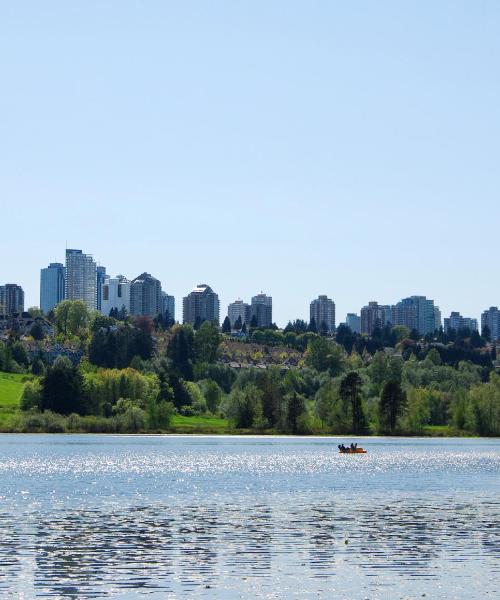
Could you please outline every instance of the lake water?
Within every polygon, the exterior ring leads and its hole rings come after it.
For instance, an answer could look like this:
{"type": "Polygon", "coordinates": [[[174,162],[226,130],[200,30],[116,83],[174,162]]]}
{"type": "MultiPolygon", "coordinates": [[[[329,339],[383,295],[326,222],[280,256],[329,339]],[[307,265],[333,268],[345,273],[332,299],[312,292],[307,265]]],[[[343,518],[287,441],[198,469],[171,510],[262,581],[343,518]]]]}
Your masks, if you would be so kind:
{"type": "Polygon", "coordinates": [[[354,456],[337,454],[337,438],[51,435],[0,435],[0,597],[30,598],[342,598],[351,599],[430,598],[495,598],[500,588],[500,440],[437,440],[372,438],[359,440],[369,454],[354,456]]]}

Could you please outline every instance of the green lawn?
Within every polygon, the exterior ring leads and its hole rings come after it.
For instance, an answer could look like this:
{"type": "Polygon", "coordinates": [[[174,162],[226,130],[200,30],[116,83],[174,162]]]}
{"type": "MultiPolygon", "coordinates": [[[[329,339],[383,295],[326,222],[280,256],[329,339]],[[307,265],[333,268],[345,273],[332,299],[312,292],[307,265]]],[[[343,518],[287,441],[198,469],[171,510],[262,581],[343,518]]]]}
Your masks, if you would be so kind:
{"type": "Polygon", "coordinates": [[[423,430],[423,435],[431,437],[459,437],[463,436],[470,437],[475,437],[472,433],[467,431],[457,430],[451,426],[447,425],[427,425],[423,430]]]}
{"type": "Polygon", "coordinates": [[[19,412],[20,401],[25,384],[23,379],[26,379],[26,375],[6,373],[0,372],[0,429],[8,429],[10,424],[14,422],[19,412]]]}
{"type": "Polygon", "coordinates": [[[171,429],[179,433],[226,433],[229,429],[229,424],[227,420],[212,416],[205,415],[188,417],[180,415],[174,415],[172,418],[171,429]]]}

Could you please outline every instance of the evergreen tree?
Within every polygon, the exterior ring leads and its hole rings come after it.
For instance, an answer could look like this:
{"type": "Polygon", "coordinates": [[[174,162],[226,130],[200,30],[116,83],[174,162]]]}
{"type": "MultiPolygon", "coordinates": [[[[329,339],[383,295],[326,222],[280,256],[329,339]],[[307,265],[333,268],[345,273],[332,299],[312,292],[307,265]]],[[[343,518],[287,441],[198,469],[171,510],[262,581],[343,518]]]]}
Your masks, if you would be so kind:
{"type": "Polygon", "coordinates": [[[298,434],[299,424],[299,419],[305,411],[305,401],[303,396],[294,392],[286,398],[287,403],[286,406],[286,431],[294,434],[298,434]]]}
{"type": "Polygon", "coordinates": [[[308,327],[307,322],[301,319],[296,319],[293,323],[293,330],[298,334],[306,333],[308,331],[308,327]]]}
{"type": "Polygon", "coordinates": [[[43,362],[40,357],[37,357],[33,362],[31,366],[31,371],[33,375],[38,376],[42,376],[45,372],[45,367],[43,362]]]}
{"type": "Polygon", "coordinates": [[[127,309],[124,307],[126,306],[122,306],[121,310],[115,309],[116,313],[116,319],[121,321],[125,321],[127,317],[127,309]]]}
{"type": "Polygon", "coordinates": [[[231,332],[231,324],[230,320],[228,316],[226,316],[223,322],[222,328],[222,332],[226,334],[232,333],[231,332]]]}
{"type": "Polygon", "coordinates": [[[316,321],[314,317],[312,317],[309,324],[308,328],[308,332],[309,331],[313,333],[317,333],[318,331],[316,321]]]}
{"type": "Polygon", "coordinates": [[[173,317],[167,309],[164,314],[164,319],[165,327],[166,329],[170,329],[174,324],[175,322],[173,318],[173,317]]]}
{"type": "Polygon", "coordinates": [[[78,413],[82,415],[84,411],[83,394],[83,378],[78,368],[74,367],[69,359],[65,357],[58,357],[52,366],[48,368],[45,376],[42,381],[43,392],[42,393],[42,409],[64,414],[78,413]]]}
{"type": "Polygon", "coordinates": [[[184,378],[190,380],[193,376],[193,372],[192,368],[194,359],[194,332],[191,326],[187,325],[178,325],[173,328],[173,333],[168,343],[167,350],[167,357],[171,359],[174,369],[184,378]]]}
{"type": "Polygon", "coordinates": [[[397,381],[387,381],[383,387],[379,402],[379,416],[382,427],[393,432],[396,427],[398,418],[402,415],[406,407],[407,403],[406,395],[397,381]]]}
{"type": "Polygon", "coordinates": [[[35,322],[30,331],[30,335],[32,336],[34,340],[39,341],[43,340],[45,336],[45,335],[41,326],[39,323],[35,322]]]}
{"type": "Polygon", "coordinates": [[[362,397],[362,381],[357,372],[353,371],[344,376],[345,377],[341,380],[340,389],[340,397],[345,406],[349,407],[351,415],[353,433],[361,433],[365,432],[366,426],[366,421],[364,413],[362,397]]]}
{"type": "Polygon", "coordinates": [[[356,341],[356,336],[348,326],[344,324],[338,326],[336,332],[335,339],[337,343],[343,346],[347,353],[351,354],[354,345],[356,341]]]}
{"type": "Polygon", "coordinates": [[[239,331],[241,330],[243,325],[242,322],[241,316],[240,314],[235,322],[234,327],[235,330],[239,331]]]}

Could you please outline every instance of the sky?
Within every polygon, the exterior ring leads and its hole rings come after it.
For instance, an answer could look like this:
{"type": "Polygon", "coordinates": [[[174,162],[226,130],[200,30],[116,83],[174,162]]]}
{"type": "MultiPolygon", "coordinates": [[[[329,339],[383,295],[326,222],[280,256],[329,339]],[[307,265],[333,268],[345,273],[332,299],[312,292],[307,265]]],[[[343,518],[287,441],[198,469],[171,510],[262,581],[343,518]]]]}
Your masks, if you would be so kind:
{"type": "Polygon", "coordinates": [[[19,283],[26,292],[26,306],[38,305],[40,268],[64,259],[65,245],[89,253],[113,275],[121,273],[132,279],[145,270],[161,280],[163,289],[176,297],[177,319],[182,318],[182,297],[199,283],[207,283],[220,295],[222,319],[230,301],[264,292],[273,297],[273,319],[281,325],[294,318],[308,318],[310,300],[324,293],[336,301],[337,323],[372,299],[388,304],[415,293],[435,299],[446,317],[452,309],[477,318],[486,307],[500,304],[499,250],[500,234],[500,4],[496,1],[263,1],[189,2],[145,1],[53,2],[0,2],[0,283],[19,283]]]}

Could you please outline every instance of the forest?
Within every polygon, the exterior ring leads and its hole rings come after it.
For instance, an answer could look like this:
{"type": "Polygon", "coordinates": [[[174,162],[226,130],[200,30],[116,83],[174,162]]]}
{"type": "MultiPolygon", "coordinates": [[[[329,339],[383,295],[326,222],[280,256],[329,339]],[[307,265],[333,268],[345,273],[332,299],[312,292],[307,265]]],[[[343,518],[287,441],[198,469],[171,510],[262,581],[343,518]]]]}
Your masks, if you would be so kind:
{"type": "Polygon", "coordinates": [[[18,413],[1,429],[9,431],[95,432],[126,433],[179,431],[179,424],[196,424],[195,431],[301,434],[456,435],[496,436],[500,434],[500,373],[494,347],[476,332],[438,332],[424,338],[401,327],[377,329],[371,337],[362,336],[341,325],[333,338],[300,320],[288,324],[284,330],[250,328],[248,332],[229,332],[208,321],[193,327],[145,317],[134,318],[119,313],[110,318],[89,311],[81,301],[63,301],[49,317],[56,331],[53,339],[33,330],[29,336],[19,336],[14,332],[0,344],[0,371],[22,377],[22,390],[18,413]],[[53,360],[54,347],[65,350],[53,360]]]}

